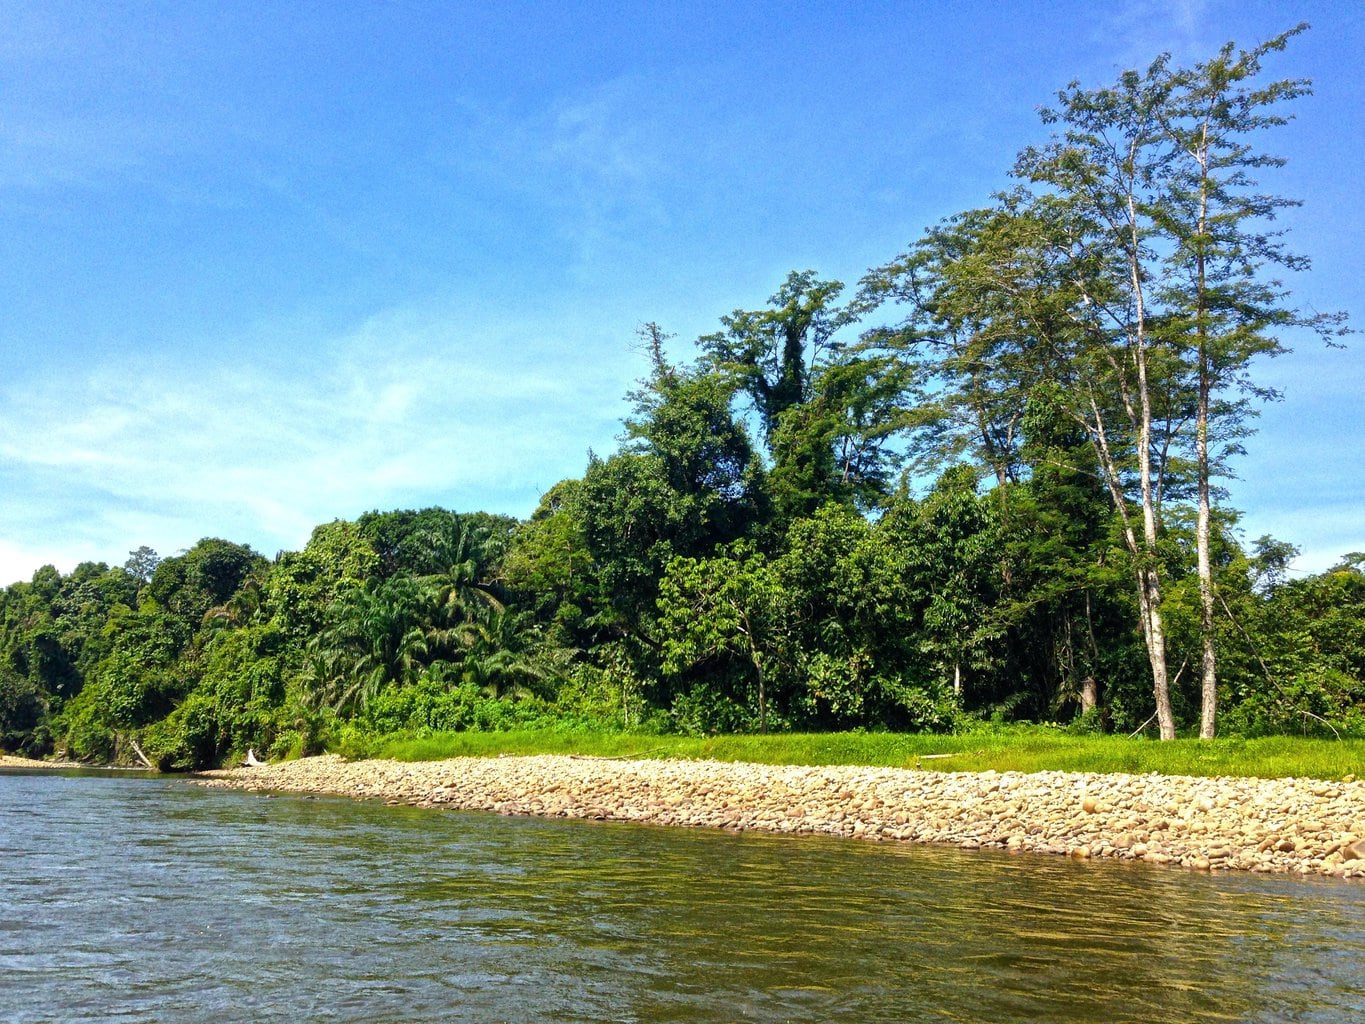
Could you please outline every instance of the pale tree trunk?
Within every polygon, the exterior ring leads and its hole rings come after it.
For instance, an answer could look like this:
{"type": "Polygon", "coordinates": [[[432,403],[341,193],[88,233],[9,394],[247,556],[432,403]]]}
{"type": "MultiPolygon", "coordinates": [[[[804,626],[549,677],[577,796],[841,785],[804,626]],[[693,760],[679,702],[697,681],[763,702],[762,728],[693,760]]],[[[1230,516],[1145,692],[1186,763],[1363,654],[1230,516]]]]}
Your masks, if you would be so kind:
{"type": "MultiPolygon", "coordinates": [[[[1140,541],[1129,513],[1118,464],[1109,445],[1098,403],[1092,393],[1090,400],[1093,419],[1087,425],[1111,498],[1120,521],[1125,545],[1134,560],[1136,592],[1141,630],[1149,661],[1159,733],[1163,740],[1175,739],[1175,723],[1170,701],[1166,642],[1163,619],[1160,611],[1161,593],[1159,573],[1156,567],[1156,518],[1151,484],[1150,453],[1143,450],[1139,455],[1143,502],[1143,533],[1140,541]]],[[[1145,431],[1139,427],[1138,436],[1144,439],[1150,436],[1149,427],[1145,431]]]]}
{"type": "Polygon", "coordinates": [[[1092,676],[1087,676],[1081,681],[1080,696],[1080,707],[1082,715],[1093,711],[1098,705],[1098,683],[1092,676]]]}
{"type": "Polygon", "coordinates": [[[1217,666],[1214,638],[1215,597],[1211,566],[1210,549],[1211,518],[1207,439],[1208,376],[1201,359],[1199,390],[1199,408],[1196,429],[1198,472],[1198,508],[1196,533],[1197,567],[1200,597],[1202,650],[1201,661],[1201,712],[1200,739],[1211,739],[1215,736],[1217,705],[1217,666]]]}
{"type": "Polygon", "coordinates": [[[1207,151],[1201,149],[1197,156],[1202,171],[1198,231],[1201,246],[1196,255],[1196,318],[1198,377],[1196,432],[1196,447],[1198,502],[1196,533],[1197,570],[1201,612],[1201,706],[1200,739],[1211,739],[1215,736],[1217,705],[1217,662],[1214,641],[1215,596],[1210,553],[1211,513],[1208,438],[1212,381],[1207,325],[1205,321],[1207,288],[1206,257],[1203,247],[1207,229],[1208,179],[1207,151]]]}
{"type": "Polygon", "coordinates": [[[1153,679],[1154,696],[1159,733],[1162,740],[1173,740],[1176,736],[1175,723],[1169,693],[1167,650],[1163,619],[1160,609],[1161,600],[1159,579],[1154,569],[1147,568],[1139,571],[1142,613],[1144,618],[1148,653],[1153,679]]]}
{"type": "Polygon", "coordinates": [[[1138,561],[1140,604],[1146,628],[1147,648],[1152,671],[1154,695],[1159,731],[1162,740],[1174,740],[1175,726],[1169,695],[1166,641],[1160,607],[1161,593],[1157,554],[1157,514],[1151,463],[1152,417],[1150,384],[1148,377],[1147,341],[1145,315],[1145,296],[1142,282],[1141,245],[1137,227],[1138,221],[1134,198],[1130,191],[1128,202],[1131,231],[1129,266],[1135,304],[1133,356],[1137,373],[1138,401],[1140,413],[1137,434],[1137,452],[1143,520],[1143,549],[1138,561]]]}

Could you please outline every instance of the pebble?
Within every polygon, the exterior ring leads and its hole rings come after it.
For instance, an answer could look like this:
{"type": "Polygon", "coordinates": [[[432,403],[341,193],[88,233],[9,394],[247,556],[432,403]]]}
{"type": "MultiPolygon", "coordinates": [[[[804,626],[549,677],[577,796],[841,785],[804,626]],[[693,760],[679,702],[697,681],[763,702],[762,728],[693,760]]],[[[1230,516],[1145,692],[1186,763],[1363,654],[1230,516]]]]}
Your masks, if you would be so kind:
{"type": "Polygon", "coordinates": [[[261,791],[342,795],[424,807],[494,811],[500,814],[648,822],[669,825],[848,836],[870,841],[934,842],[962,848],[1041,852],[1073,857],[1136,860],[1202,871],[1244,870],[1365,878],[1365,782],[1291,779],[1193,778],[1180,776],[1066,773],[960,773],[842,766],[800,767],[705,761],[621,760],[563,755],[456,759],[411,764],[380,760],[352,762],[330,755],[263,766],[202,773],[198,778],[205,785],[261,791]]]}

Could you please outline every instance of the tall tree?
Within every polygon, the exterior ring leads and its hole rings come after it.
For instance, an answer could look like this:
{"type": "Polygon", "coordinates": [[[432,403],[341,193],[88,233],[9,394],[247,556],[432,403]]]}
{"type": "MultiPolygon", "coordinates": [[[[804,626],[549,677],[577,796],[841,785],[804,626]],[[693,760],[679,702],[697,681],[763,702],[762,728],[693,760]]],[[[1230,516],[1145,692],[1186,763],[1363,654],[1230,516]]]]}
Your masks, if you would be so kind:
{"type": "Polygon", "coordinates": [[[1155,184],[1165,157],[1153,147],[1160,135],[1159,114],[1169,100],[1169,87],[1130,71],[1112,88],[1086,92],[1074,83],[1060,94],[1061,109],[1044,111],[1045,122],[1064,124],[1064,132],[1041,149],[1025,149],[1016,166],[1016,174],[1054,190],[1037,204],[1057,227],[1050,247],[1064,258],[1064,272],[1079,293],[1069,363],[1079,419],[1092,440],[1133,561],[1140,620],[1148,654],[1160,737],[1173,740],[1176,728],[1170,697],[1159,551],[1161,483],[1156,433],[1160,401],[1176,360],[1157,332],[1152,302],[1154,212],[1164,198],[1155,184]],[[1125,486],[1126,446],[1130,449],[1138,479],[1138,523],[1130,512],[1125,486]]]}
{"type": "Polygon", "coordinates": [[[1203,622],[1201,736],[1213,736],[1216,710],[1215,595],[1210,556],[1211,478],[1222,462],[1210,446],[1221,441],[1224,454],[1245,431],[1246,396],[1268,395],[1248,375],[1254,357],[1284,351],[1275,331],[1299,324],[1329,335],[1340,327],[1338,317],[1304,316],[1286,304],[1286,292],[1263,272],[1266,265],[1300,269],[1306,262],[1286,252],[1267,224],[1290,200],[1256,193],[1251,171],[1282,162],[1252,147],[1255,134],[1285,122],[1276,105],[1304,94],[1304,81],[1281,81],[1253,88],[1263,58],[1307,26],[1300,26],[1246,53],[1229,44],[1212,60],[1188,69],[1172,68],[1169,55],[1160,56],[1145,72],[1126,71],[1112,88],[1084,91],[1076,82],[1059,94],[1061,105],[1043,116],[1063,129],[1047,146],[1022,152],[1015,173],[1052,191],[1037,203],[1058,218],[1062,231],[1052,249],[1063,257],[1067,278],[1078,291],[1076,364],[1092,398],[1086,420],[1134,558],[1141,618],[1152,670],[1159,728],[1163,739],[1176,734],[1168,688],[1158,538],[1163,490],[1170,482],[1174,447],[1193,423],[1194,472],[1198,505],[1196,546],[1203,622]],[[1127,515],[1119,444],[1110,410],[1120,412],[1119,426],[1130,436],[1139,493],[1140,531],[1127,515]]]}
{"type": "Polygon", "coordinates": [[[1164,165],[1166,202],[1154,216],[1166,241],[1162,300],[1171,312],[1171,325],[1192,364],[1197,399],[1194,438],[1197,486],[1196,550],[1201,610],[1201,738],[1214,736],[1217,707],[1217,660],[1215,646],[1215,584],[1211,560],[1212,478],[1222,460],[1211,444],[1240,434],[1246,399],[1234,396],[1274,397],[1272,391],[1256,384],[1247,371],[1254,358],[1286,352],[1279,332],[1290,327],[1307,327],[1329,337],[1342,329],[1339,315],[1303,314],[1286,304],[1287,294],[1278,281],[1266,277],[1265,267],[1305,270],[1309,261],[1284,249],[1279,231],[1269,228],[1278,211],[1299,204],[1288,198],[1257,193],[1253,171],[1285,163],[1252,147],[1251,137],[1287,122],[1279,106],[1309,92],[1308,80],[1282,80],[1259,86],[1253,84],[1268,53],[1283,50],[1289,39],[1308,28],[1301,25],[1247,52],[1227,43],[1213,59],[1189,69],[1172,69],[1160,60],[1148,71],[1151,79],[1168,84],[1172,97],[1157,119],[1170,158],[1164,165]]]}
{"type": "Polygon", "coordinates": [[[869,331],[864,340],[917,367],[919,376],[937,383],[934,399],[919,411],[920,448],[925,465],[936,470],[964,454],[991,471],[1000,486],[1019,481],[1021,428],[1028,396],[1034,385],[1056,374],[1053,341],[1066,317],[1069,294],[1055,275],[1055,262],[1046,258],[1047,223],[1031,215],[1015,196],[995,207],[968,211],[943,221],[893,261],[870,271],[861,282],[858,303],[868,311],[890,303],[906,312],[902,322],[869,331]]]}
{"type": "Polygon", "coordinates": [[[676,368],[663,357],[663,334],[651,323],[641,331],[654,359],[651,374],[632,395],[637,409],[628,423],[623,450],[605,460],[593,458],[569,506],[580,521],[605,603],[617,613],[623,631],[655,643],[649,634],[661,576],[673,557],[706,557],[717,547],[761,527],[765,521],[764,476],[745,428],[732,414],[733,382],[709,368],[676,368]]]}

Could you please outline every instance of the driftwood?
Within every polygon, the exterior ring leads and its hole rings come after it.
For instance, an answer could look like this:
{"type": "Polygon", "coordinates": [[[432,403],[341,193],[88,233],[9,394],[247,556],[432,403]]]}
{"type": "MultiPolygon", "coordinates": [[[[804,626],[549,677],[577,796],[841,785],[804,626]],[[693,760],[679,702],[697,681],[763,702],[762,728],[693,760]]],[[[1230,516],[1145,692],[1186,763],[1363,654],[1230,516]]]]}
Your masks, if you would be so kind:
{"type": "Polygon", "coordinates": [[[1156,717],[1156,712],[1154,712],[1148,719],[1128,736],[1129,739],[1134,739],[1146,729],[1156,717]]]}
{"type": "Polygon", "coordinates": [[[929,760],[950,758],[960,756],[983,756],[985,752],[984,748],[973,751],[964,751],[934,754],[923,754],[915,755],[914,762],[914,769],[920,769],[922,760],[931,759],[929,760]]]}
{"type": "Polygon", "coordinates": [[[258,759],[254,752],[254,748],[249,748],[246,755],[244,765],[250,767],[259,767],[266,766],[267,762],[262,761],[258,759]]]}
{"type": "Polygon", "coordinates": [[[605,756],[593,755],[582,755],[572,754],[568,756],[573,759],[614,760],[635,758],[668,749],[666,746],[660,746],[639,752],[616,755],[605,756]]]}
{"type": "Polygon", "coordinates": [[[129,742],[136,756],[145,768],[151,771],[157,771],[157,769],[150,761],[140,747],[135,739],[130,738],[129,742]]]}

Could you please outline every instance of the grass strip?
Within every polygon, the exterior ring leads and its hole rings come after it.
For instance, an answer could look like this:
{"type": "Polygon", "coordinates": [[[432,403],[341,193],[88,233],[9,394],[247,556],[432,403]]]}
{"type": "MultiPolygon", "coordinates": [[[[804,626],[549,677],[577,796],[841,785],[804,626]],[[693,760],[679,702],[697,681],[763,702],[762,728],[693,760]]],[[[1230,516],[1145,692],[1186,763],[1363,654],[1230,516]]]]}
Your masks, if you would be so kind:
{"type": "Polygon", "coordinates": [[[442,733],[420,736],[397,734],[379,738],[361,750],[344,751],[349,755],[420,761],[462,756],[489,756],[551,753],[589,756],[719,760],[782,765],[866,765],[945,771],[1055,771],[1275,778],[1296,777],[1339,779],[1349,774],[1365,775],[1365,740],[1325,740],[1282,736],[1247,739],[1236,737],[1207,741],[1180,739],[1169,742],[1113,736],[1075,736],[1051,729],[1022,727],[984,730],[951,735],[875,733],[790,734],[693,737],[570,729],[442,733]]]}

